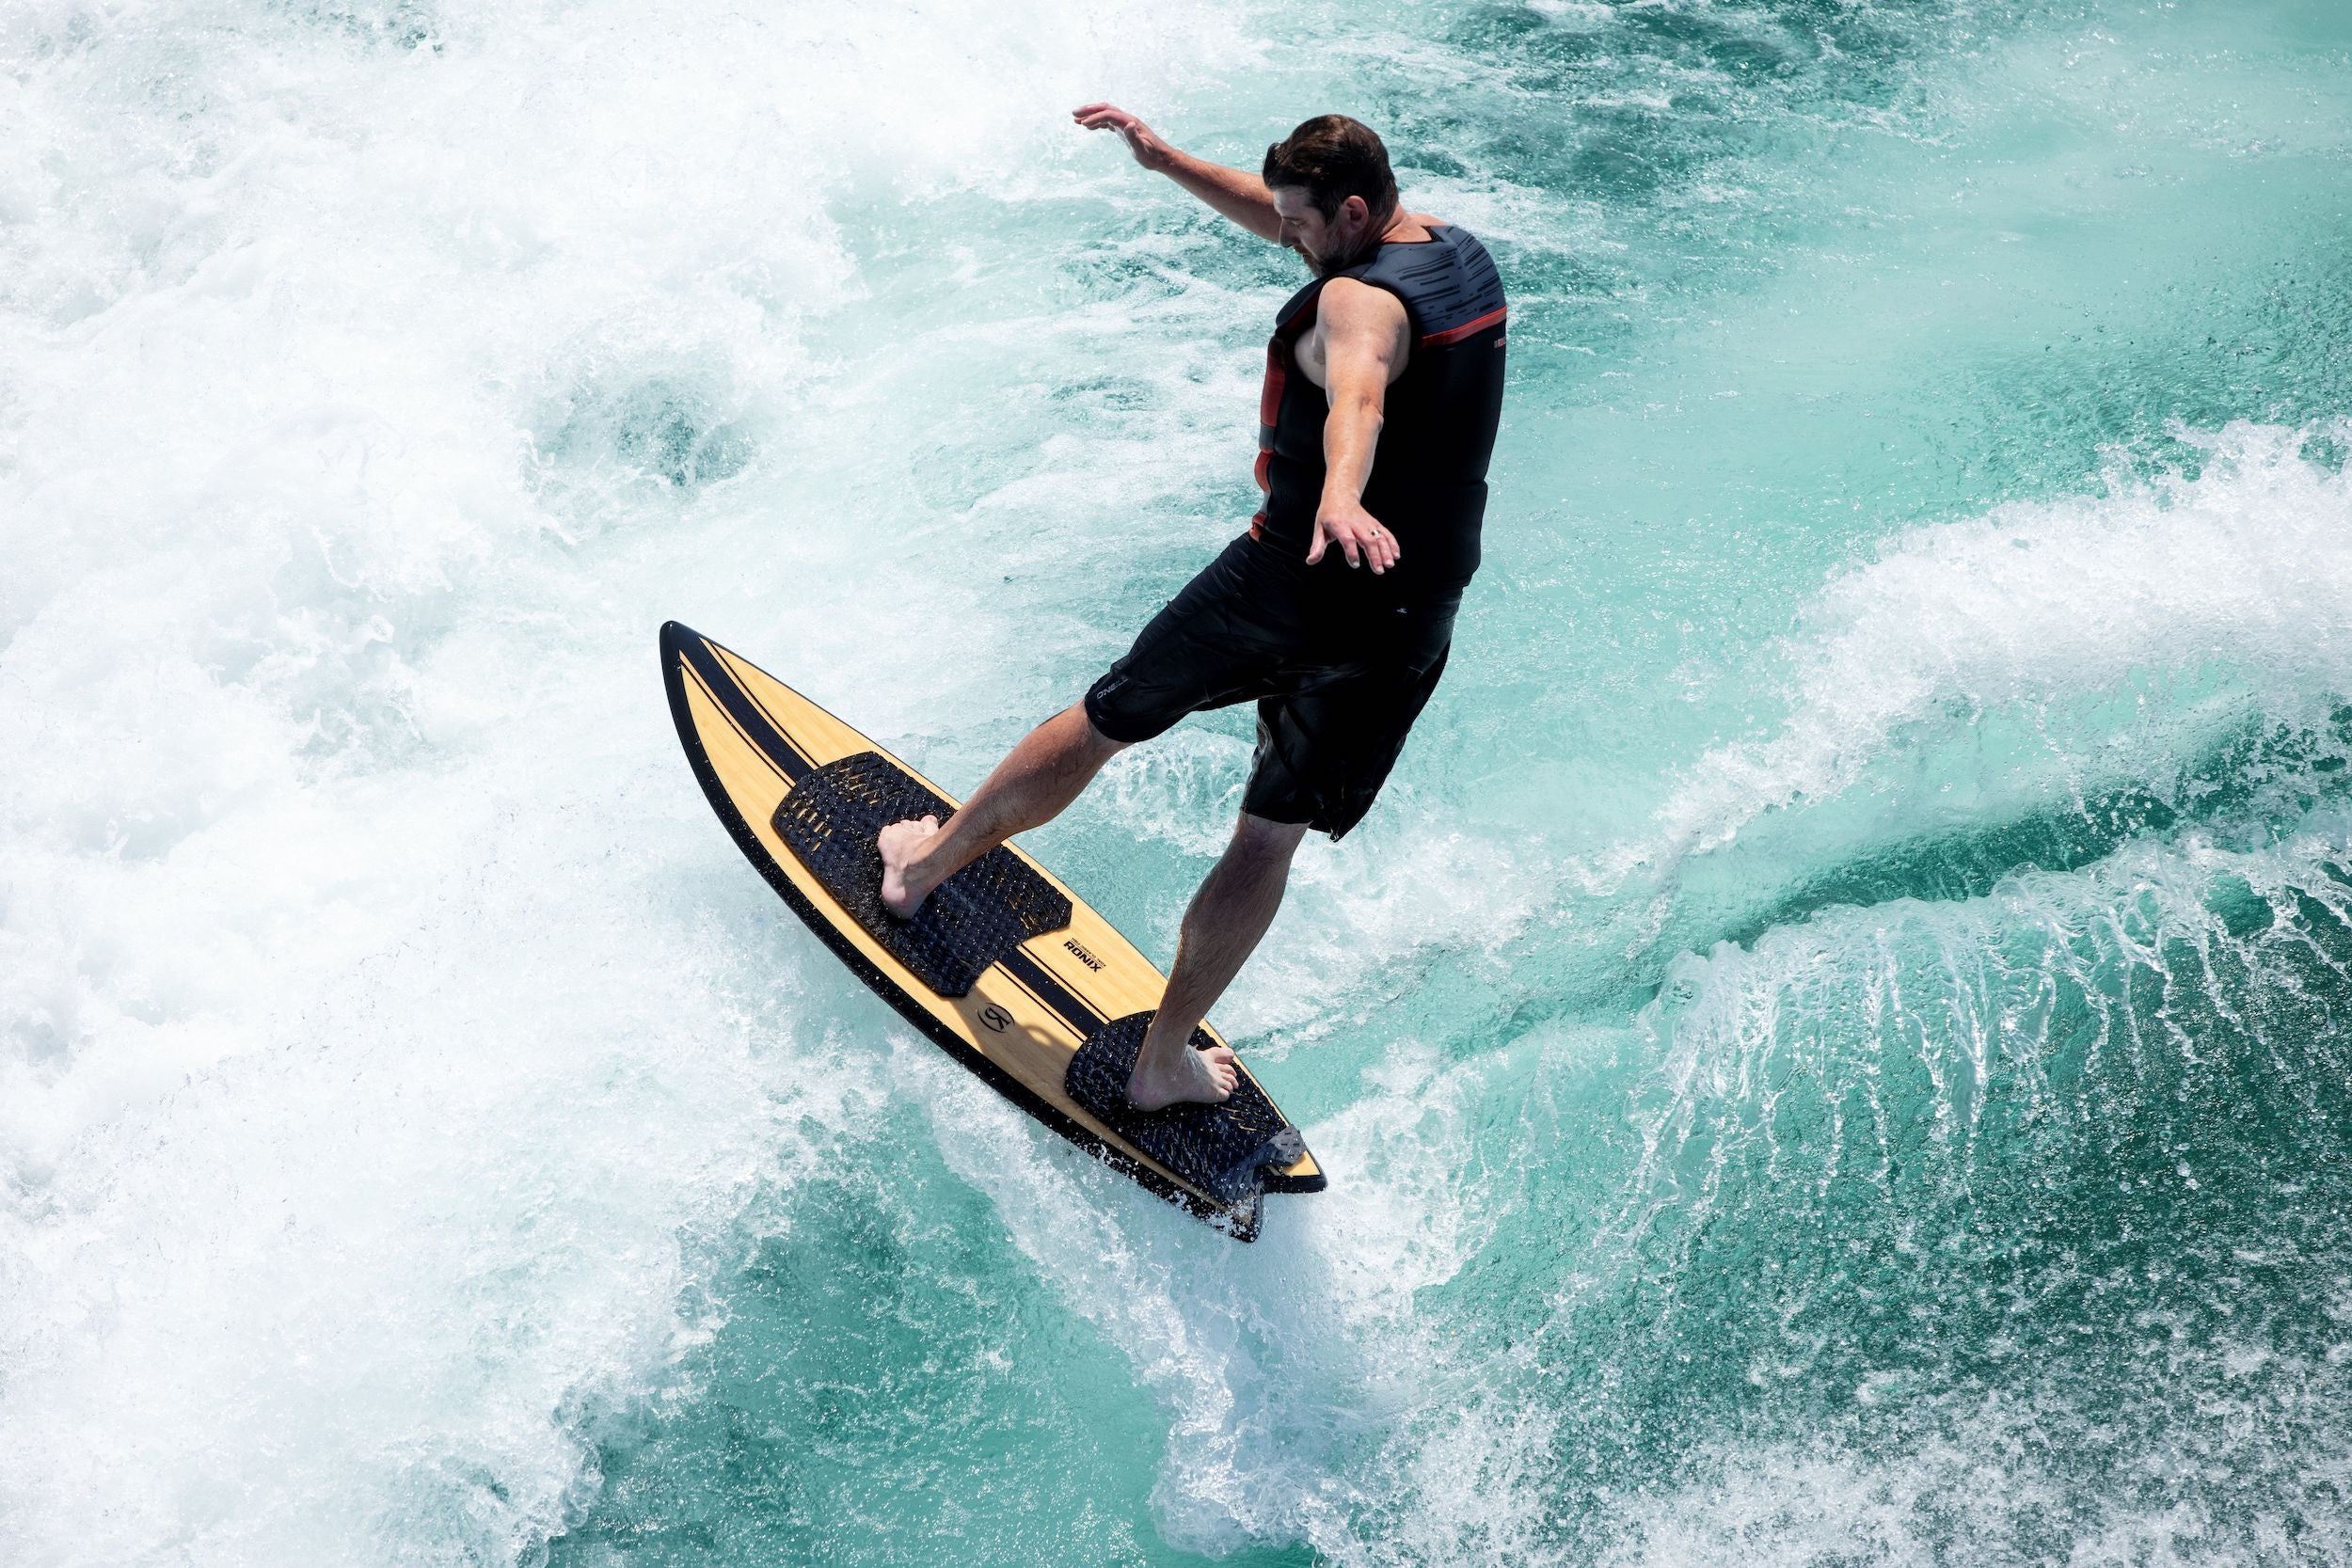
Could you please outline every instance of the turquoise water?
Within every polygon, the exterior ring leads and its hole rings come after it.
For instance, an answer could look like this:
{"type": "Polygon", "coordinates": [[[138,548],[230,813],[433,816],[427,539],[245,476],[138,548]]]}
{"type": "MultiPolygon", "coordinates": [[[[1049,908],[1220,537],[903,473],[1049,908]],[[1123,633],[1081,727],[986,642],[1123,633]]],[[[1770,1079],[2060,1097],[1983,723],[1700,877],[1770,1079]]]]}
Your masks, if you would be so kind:
{"type": "MultiPolygon", "coordinates": [[[[0,1558],[11,1563],[2003,1564],[2336,1563],[2352,1552],[2352,11],[2315,0],[2163,4],[1624,3],[789,8],[33,1],[0,16],[0,1558]],[[1481,574],[1442,689],[1375,815],[1342,846],[1310,846],[1272,940],[1218,1013],[1335,1174],[1238,1248],[1063,1148],[901,1026],[807,939],[709,820],[661,708],[652,638],[674,616],[745,651],[959,788],[1071,697],[1248,514],[1259,344],[1297,272],[1065,121],[1100,96],[1231,162],[1327,107],[1381,127],[1413,201],[1485,236],[1514,292],[1513,381],[1481,574]]],[[[1238,804],[1248,731],[1225,714],[1131,753],[1031,847],[1159,958],[1238,804]]]]}

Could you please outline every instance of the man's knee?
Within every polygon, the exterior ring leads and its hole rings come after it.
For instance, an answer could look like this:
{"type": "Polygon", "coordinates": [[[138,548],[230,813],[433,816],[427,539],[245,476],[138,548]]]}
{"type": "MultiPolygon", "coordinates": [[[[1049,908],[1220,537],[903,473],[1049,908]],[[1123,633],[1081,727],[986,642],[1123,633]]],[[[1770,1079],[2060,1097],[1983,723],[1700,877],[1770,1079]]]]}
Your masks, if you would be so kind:
{"type": "Polygon", "coordinates": [[[1098,765],[1126,749],[1132,742],[1113,738],[1103,733],[1083,703],[1072,705],[1043,728],[1060,730],[1060,741],[1091,757],[1098,765]]]}
{"type": "Polygon", "coordinates": [[[1232,847],[1237,853],[1255,859],[1287,861],[1295,852],[1308,831],[1308,824],[1278,822],[1245,811],[1239,814],[1232,847]]]}

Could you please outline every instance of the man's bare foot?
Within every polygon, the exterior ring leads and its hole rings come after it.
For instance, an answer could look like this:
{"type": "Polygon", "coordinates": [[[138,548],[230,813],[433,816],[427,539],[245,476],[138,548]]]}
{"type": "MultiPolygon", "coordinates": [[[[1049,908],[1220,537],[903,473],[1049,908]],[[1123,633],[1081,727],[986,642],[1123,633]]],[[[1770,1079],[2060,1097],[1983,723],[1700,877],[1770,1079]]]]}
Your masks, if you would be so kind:
{"type": "Polygon", "coordinates": [[[1139,1110],[1153,1111],[1179,1102],[1216,1103],[1229,1099],[1238,1082],[1234,1053],[1221,1044],[1200,1052],[1185,1046],[1176,1051],[1173,1064],[1161,1064],[1148,1038],[1128,1085],[1129,1101],[1139,1110]]]}
{"type": "Polygon", "coordinates": [[[908,867],[940,829],[938,817],[928,815],[918,820],[902,821],[884,826],[877,835],[877,845],[883,870],[880,895],[886,910],[900,919],[912,919],[932,889],[924,885],[919,892],[911,890],[908,867]]]}

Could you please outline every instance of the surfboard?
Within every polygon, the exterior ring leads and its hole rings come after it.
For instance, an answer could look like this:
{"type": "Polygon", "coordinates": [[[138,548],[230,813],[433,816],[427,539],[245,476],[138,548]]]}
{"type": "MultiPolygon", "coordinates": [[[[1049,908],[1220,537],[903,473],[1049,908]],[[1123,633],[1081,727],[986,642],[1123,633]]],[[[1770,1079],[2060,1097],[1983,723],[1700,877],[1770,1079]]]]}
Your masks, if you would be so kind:
{"type": "MultiPolygon", "coordinates": [[[[679,738],[710,805],[744,855],[831,952],[910,1023],[1001,1094],[1073,1144],[1242,1242],[1259,1235],[1264,1194],[1320,1192],[1327,1180],[1300,1135],[1245,1066],[1229,1102],[1139,1114],[1124,1099],[1125,1077],[1166,982],[1163,973],[1095,911],[1014,844],[993,850],[946,882],[913,921],[899,922],[881,909],[872,834],[882,823],[934,811],[944,818],[959,803],[851,726],[725,647],[674,621],[660,628],[664,685],[679,738]]],[[[1191,1042],[1196,1049],[1227,1042],[1205,1023],[1191,1042]]]]}

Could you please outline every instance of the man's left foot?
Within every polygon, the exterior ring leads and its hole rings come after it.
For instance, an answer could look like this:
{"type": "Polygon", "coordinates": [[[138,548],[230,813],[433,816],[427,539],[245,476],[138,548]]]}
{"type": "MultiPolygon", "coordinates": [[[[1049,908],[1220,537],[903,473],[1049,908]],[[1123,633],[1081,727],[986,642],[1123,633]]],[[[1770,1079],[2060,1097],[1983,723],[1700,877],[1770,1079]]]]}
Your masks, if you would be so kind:
{"type": "Polygon", "coordinates": [[[938,817],[928,815],[918,820],[900,821],[883,827],[877,835],[877,848],[883,867],[880,897],[886,911],[900,919],[913,919],[931,889],[926,887],[919,893],[912,891],[908,869],[940,828],[938,817]]]}

